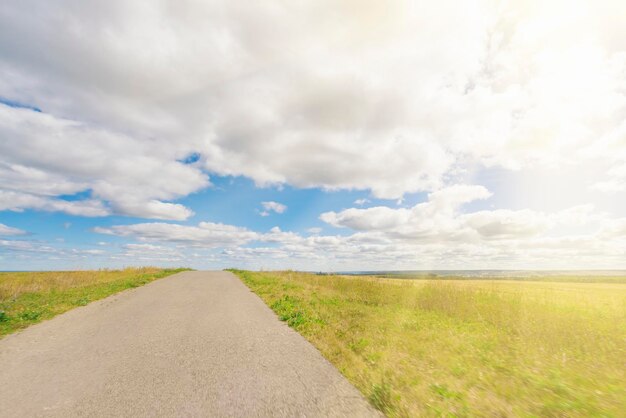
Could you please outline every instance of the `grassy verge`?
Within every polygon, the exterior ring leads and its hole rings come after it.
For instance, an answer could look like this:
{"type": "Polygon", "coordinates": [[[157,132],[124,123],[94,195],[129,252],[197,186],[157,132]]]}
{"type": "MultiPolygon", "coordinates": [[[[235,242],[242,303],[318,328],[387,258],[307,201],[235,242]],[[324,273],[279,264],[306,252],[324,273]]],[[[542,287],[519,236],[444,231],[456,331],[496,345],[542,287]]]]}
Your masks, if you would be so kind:
{"type": "Polygon", "coordinates": [[[256,293],[285,321],[309,340],[379,409],[390,416],[552,416],[556,417],[623,416],[626,404],[626,284],[558,283],[490,281],[411,281],[362,277],[322,276],[291,272],[250,272],[233,270],[251,290],[256,293]]]}
{"type": "Polygon", "coordinates": [[[11,333],[43,320],[51,318],[59,314],[78,306],[83,306],[91,302],[108,296],[126,289],[140,286],[160,278],[182,271],[187,269],[131,268],[121,270],[76,271],[70,272],[30,272],[0,273],[0,337],[11,333]]]}

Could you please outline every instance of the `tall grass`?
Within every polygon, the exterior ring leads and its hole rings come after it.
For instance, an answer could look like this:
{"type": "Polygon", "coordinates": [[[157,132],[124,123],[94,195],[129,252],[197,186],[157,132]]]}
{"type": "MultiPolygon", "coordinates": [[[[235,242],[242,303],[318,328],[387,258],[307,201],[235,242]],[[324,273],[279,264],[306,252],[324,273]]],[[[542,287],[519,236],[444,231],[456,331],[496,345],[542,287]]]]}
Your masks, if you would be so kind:
{"type": "Polygon", "coordinates": [[[626,284],[513,282],[499,281],[413,281],[359,277],[323,276],[291,272],[256,273],[236,271],[245,283],[272,307],[282,319],[305,336],[361,390],[374,405],[390,416],[623,416],[626,403],[626,284]]]}
{"type": "Polygon", "coordinates": [[[78,306],[82,306],[92,301],[100,299],[123,290],[143,285],[159,278],[164,277],[186,269],[165,269],[150,267],[142,268],[129,268],[121,270],[74,271],[62,272],[16,272],[0,273],[0,337],[61,313],[78,306]]]}

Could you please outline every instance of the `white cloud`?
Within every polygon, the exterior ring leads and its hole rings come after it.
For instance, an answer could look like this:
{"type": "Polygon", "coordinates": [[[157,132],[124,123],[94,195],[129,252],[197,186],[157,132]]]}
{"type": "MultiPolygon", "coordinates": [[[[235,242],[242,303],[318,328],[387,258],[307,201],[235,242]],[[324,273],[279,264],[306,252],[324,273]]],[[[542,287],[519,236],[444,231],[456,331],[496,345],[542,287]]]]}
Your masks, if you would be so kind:
{"type": "Polygon", "coordinates": [[[201,223],[197,226],[157,223],[113,226],[109,228],[96,228],[98,232],[138,239],[141,243],[126,245],[125,257],[150,257],[155,260],[159,254],[171,261],[182,260],[193,263],[212,262],[219,266],[235,265],[251,268],[298,268],[310,270],[399,269],[513,269],[544,268],[561,269],[584,268],[626,268],[626,232],[624,218],[613,219],[594,211],[592,207],[576,207],[553,213],[546,213],[528,210],[482,210],[463,213],[459,210],[462,204],[489,196],[487,190],[474,186],[465,186],[430,194],[430,200],[409,209],[381,207],[362,209],[351,208],[338,213],[327,213],[322,216],[334,225],[352,230],[346,235],[320,235],[317,229],[307,236],[275,227],[264,233],[229,225],[201,223]],[[567,224],[566,234],[558,229],[567,224]],[[581,227],[579,231],[569,230],[573,226],[581,227]]]}
{"type": "MultiPolygon", "coordinates": [[[[610,193],[617,193],[626,191],[626,163],[622,162],[621,164],[616,164],[609,169],[606,173],[606,179],[598,182],[592,185],[592,188],[596,189],[603,192],[610,193]]],[[[626,139],[626,132],[624,135],[626,139]]],[[[624,157],[626,158],[626,154],[624,157]]]]}
{"type": "MultiPolygon", "coordinates": [[[[200,167],[222,174],[246,175],[260,184],[288,183],[300,187],[321,187],[327,189],[369,189],[375,197],[396,199],[409,192],[432,191],[450,183],[458,169],[495,165],[524,170],[539,165],[617,164],[623,160],[626,100],[623,90],[626,65],[626,29],[617,16],[626,15],[625,2],[514,1],[503,5],[487,1],[458,2],[368,1],[357,4],[313,1],[245,5],[230,1],[178,3],[112,0],[102,4],[57,0],[45,3],[23,0],[4,7],[0,15],[0,96],[39,107],[47,114],[0,105],[0,134],[5,139],[0,150],[0,177],[8,189],[53,196],[92,189],[94,198],[108,202],[115,213],[178,220],[191,216],[191,211],[170,202],[209,185],[200,167]],[[176,162],[195,151],[201,159],[192,166],[176,162]],[[80,55],[81,67],[73,64],[80,55]]],[[[623,190],[620,181],[607,174],[593,180],[601,190],[623,190]]]]}
{"type": "Polygon", "coordinates": [[[626,218],[619,218],[621,219],[610,220],[603,228],[601,232],[601,236],[605,238],[611,239],[620,238],[626,240],[626,218]]]}
{"type": "Polygon", "coordinates": [[[109,209],[103,205],[101,201],[92,199],[72,201],[69,201],[42,196],[11,191],[0,190],[0,211],[4,210],[8,210],[20,212],[29,208],[47,211],[55,211],[64,212],[71,215],[86,216],[105,216],[110,214],[109,209]]]}
{"type": "MultiPolygon", "coordinates": [[[[0,211],[44,210],[84,216],[122,215],[180,221],[195,215],[178,200],[211,185],[207,173],[248,176],[258,184],[369,191],[373,197],[399,201],[410,192],[429,192],[428,200],[409,208],[380,206],[363,209],[368,199],[357,199],[355,208],[321,214],[322,221],[343,229],[340,236],[303,236],[277,228],[265,233],[234,226],[203,222],[194,226],[158,222],[98,228],[99,232],[140,240],[142,244],[217,249],[224,247],[244,260],[272,256],[346,266],[359,260],[377,265],[499,265],[523,260],[541,265],[584,260],[593,265],[624,259],[622,222],[609,216],[623,216],[626,178],[626,34],[624,1],[574,2],[563,0],[439,2],[399,0],[331,2],[327,0],[252,4],[221,0],[180,2],[124,1],[22,0],[0,8],[0,97],[29,106],[18,108],[0,104],[0,211]],[[527,181],[525,188],[501,175],[490,184],[495,209],[485,210],[483,202],[491,196],[480,176],[486,169],[501,169],[527,181]],[[528,195],[558,203],[549,210],[532,203],[528,195]],[[542,169],[572,188],[541,187],[553,181],[542,169]],[[191,154],[199,157],[191,164],[183,163],[191,154]]],[[[40,244],[10,240],[1,245],[29,248],[40,244]]],[[[281,213],[276,201],[261,214],[281,213]]],[[[181,255],[173,253],[163,257],[174,260],[181,255]]]]}
{"type": "Polygon", "coordinates": [[[181,261],[186,258],[183,252],[179,249],[162,245],[144,244],[131,244],[133,243],[124,245],[124,252],[119,256],[134,260],[151,261],[157,261],[165,259],[169,261],[175,261],[173,260],[181,261]]]}
{"type": "Polygon", "coordinates": [[[117,210],[122,213],[131,216],[157,219],[180,220],[184,220],[194,215],[194,212],[188,208],[180,204],[168,203],[155,200],[144,201],[135,199],[130,197],[117,203],[117,210]]]}
{"type": "Polygon", "coordinates": [[[299,235],[293,232],[287,232],[283,231],[278,227],[273,227],[268,233],[262,234],[257,237],[257,240],[265,242],[281,243],[283,244],[299,242],[302,239],[299,235]]]}
{"type": "Polygon", "coordinates": [[[0,236],[6,236],[23,235],[27,234],[27,232],[20,229],[8,226],[4,224],[0,223],[0,236]]]}
{"type": "Polygon", "coordinates": [[[215,247],[238,245],[242,245],[259,238],[259,234],[240,227],[208,222],[201,222],[196,226],[190,226],[175,224],[154,222],[156,223],[145,223],[108,227],[98,227],[94,228],[94,232],[105,234],[137,238],[142,241],[167,242],[178,242],[210,248],[215,247]]]}
{"type": "MultiPolygon", "coordinates": [[[[529,265],[536,265],[545,261],[540,258],[551,252],[575,250],[584,253],[587,245],[589,252],[601,247],[608,253],[624,251],[624,244],[616,243],[602,242],[602,236],[618,239],[621,235],[619,221],[608,218],[606,214],[595,211],[592,205],[578,206],[552,213],[539,212],[527,209],[515,210],[482,210],[464,213],[460,210],[463,204],[488,198],[491,194],[481,186],[455,186],[429,194],[428,201],[407,208],[374,207],[366,209],[351,208],[338,212],[325,212],[319,218],[334,227],[347,228],[357,232],[350,237],[351,242],[363,246],[373,246],[387,245],[411,248],[419,246],[421,252],[428,247],[436,254],[444,254],[452,249],[463,249],[466,262],[474,266],[487,265],[491,261],[480,258],[483,253],[501,254],[501,264],[524,258],[529,265]],[[575,232],[591,230],[597,232],[575,232]],[[578,248],[571,247],[573,242],[578,248]]],[[[599,260],[605,260],[604,255],[594,254],[599,260]]],[[[445,269],[451,265],[443,264],[445,269]]],[[[563,260],[551,260],[556,263],[563,260]]]]}
{"type": "Polygon", "coordinates": [[[459,208],[464,204],[476,200],[486,199],[492,195],[485,187],[473,185],[456,185],[429,194],[427,202],[420,203],[409,209],[403,208],[394,209],[385,206],[381,206],[364,209],[351,208],[338,212],[327,212],[320,215],[320,220],[337,227],[346,227],[358,231],[382,231],[399,236],[414,239],[444,235],[451,239],[458,239],[459,235],[466,231],[460,227],[457,217],[459,208]]]}
{"type": "Polygon", "coordinates": [[[261,204],[264,210],[263,210],[259,212],[261,216],[269,216],[271,212],[276,212],[274,213],[280,214],[284,213],[287,209],[287,206],[284,205],[280,203],[272,201],[265,201],[267,202],[262,202],[261,204]]]}
{"type": "Polygon", "coordinates": [[[479,234],[482,238],[489,239],[512,239],[536,236],[545,231],[549,226],[549,222],[545,215],[529,210],[520,210],[516,211],[506,210],[498,210],[494,211],[482,211],[469,214],[462,216],[463,223],[479,234]]]}
{"type": "Polygon", "coordinates": [[[59,251],[55,247],[42,243],[28,241],[18,240],[4,240],[0,239],[0,246],[3,250],[15,253],[40,253],[47,254],[56,253],[59,251]]]}
{"type": "Polygon", "coordinates": [[[73,254],[83,256],[99,256],[107,253],[103,250],[95,249],[72,249],[70,252],[73,254]]]}
{"type": "Polygon", "coordinates": [[[171,199],[183,196],[208,185],[208,179],[197,169],[160,156],[150,149],[158,145],[148,141],[140,141],[134,138],[87,126],[81,123],[23,109],[15,109],[0,104],[0,134],[5,140],[0,144],[1,158],[10,160],[1,167],[0,173],[7,181],[0,190],[0,209],[18,210],[27,208],[61,211],[82,216],[103,216],[112,212],[149,218],[182,220],[191,216],[193,212],[179,204],[166,203],[157,199],[171,199]],[[72,202],[56,199],[50,196],[76,193],[91,189],[92,199],[72,202]],[[22,193],[21,188],[26,184],[30,193],[22,193]],[[106,208],[102,201],[108,202],[110,208],[106,208]]]}

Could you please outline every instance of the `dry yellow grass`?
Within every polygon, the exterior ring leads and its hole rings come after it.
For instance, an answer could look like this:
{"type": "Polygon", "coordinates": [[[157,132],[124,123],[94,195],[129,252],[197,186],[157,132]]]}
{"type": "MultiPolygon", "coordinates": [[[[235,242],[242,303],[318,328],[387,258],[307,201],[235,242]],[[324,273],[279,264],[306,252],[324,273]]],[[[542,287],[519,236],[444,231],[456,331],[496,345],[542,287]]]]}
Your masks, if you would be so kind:
{"type": "Polygon", "coordinates": [[[12,298],[16,298],[24,293],[58,291],[89,286],[96,284],[108,283],[137,274],[154,274],[163,270],[155,267],[145,267],[143,268],[128,268],[121,270],[110,270],[106,269],[87,271],[65,271],[43,272],[12,272],[0,273],[0,300],[6,300],[12,298]]]}
{"type": "Polygon", "coordinates": [[[362,391],[373,404],[390,416],[558,416],[577,417],[600,416],[623,416],[626,404],[626,284],[519,282],[482,280],[478,281],[414,281],[360,277],[321,276],[290,272],[253,273],[237,271],[243,281],[272,307],[280,317],[306,337],[362,391]]]}

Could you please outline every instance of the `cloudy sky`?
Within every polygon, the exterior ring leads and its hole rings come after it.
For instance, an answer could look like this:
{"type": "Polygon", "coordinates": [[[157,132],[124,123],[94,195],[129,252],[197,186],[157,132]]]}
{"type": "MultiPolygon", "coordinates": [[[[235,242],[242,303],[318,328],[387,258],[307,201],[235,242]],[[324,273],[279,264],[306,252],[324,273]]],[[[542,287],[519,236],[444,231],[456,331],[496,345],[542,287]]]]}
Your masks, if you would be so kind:
{"type": "Polygon", "coordinates": [[[171,265],[201,268],[293,268],[311,270],[546,268],[626,268],[626,1],[507,1],[293,0],[262,2],[223,0],[93,0],[21,0],[0,3],[0,270],[92,268],[137,265],[171,265]]]}

